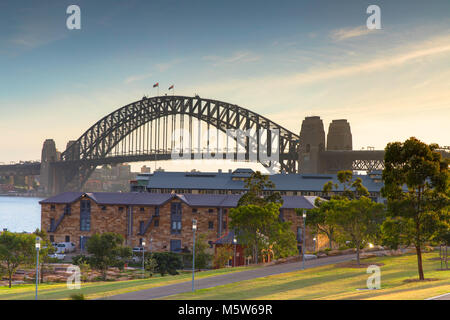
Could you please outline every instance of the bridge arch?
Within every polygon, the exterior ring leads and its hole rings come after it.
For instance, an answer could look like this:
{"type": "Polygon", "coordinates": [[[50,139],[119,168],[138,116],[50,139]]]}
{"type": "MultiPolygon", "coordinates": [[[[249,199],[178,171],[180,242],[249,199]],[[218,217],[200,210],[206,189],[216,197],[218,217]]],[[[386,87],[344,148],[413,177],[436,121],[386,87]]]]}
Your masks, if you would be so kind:
{"type": "MultiPolygon", "coordinates": [[[[59,181],[64,185],[77,180],[77,184],[68,189],[77,189],[85,182],[97,165],[116,161],[127,162],[150,160],[153,155],[155,160],[169,159],[167,144],[167,132],[162,132],[166,140],[165,150],[145,149],[139,153],[135,152],[129,153],[119,146],[139,130],[144,131],[144,136],[150,134],[145,132],[145,125],[163,119],[167,122],[169,117],[179,116],[181,121],[187,115],[189,123],[193,119],[197,119],[223,132],[228,129],[255,130],[279,130],[279,136],[280,170],[287,172],[298,172],[298,158],[299,136],[265,117],[245,108],[233,104],[211,99],[205,99],[198,96],[193,97],[181,96],[159,96],[149,98],[145,97],[118,109],[105,116],[88,129],[61,154],[61,160],[57,166],[64,167],[64,181],[59,181]]],[[[143,138],[141,133],[139,139],[143,138]]],[[[248,155],[248,145],[246,151],[248,155]]]]}

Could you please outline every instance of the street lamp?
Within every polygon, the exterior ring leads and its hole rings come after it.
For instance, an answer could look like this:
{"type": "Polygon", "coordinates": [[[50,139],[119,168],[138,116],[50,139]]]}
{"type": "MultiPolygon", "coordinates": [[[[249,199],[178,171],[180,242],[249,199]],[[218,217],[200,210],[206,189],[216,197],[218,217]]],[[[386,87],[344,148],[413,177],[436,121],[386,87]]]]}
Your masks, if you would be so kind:
{"type": "Polygon", "coordinates": [[[197,220],[195,219],[192,220],[193,239],[193,255],[192,272],[192,292],[194,292],[194,283],[195,265],[195,236],[197,228],[197,220]]]}
{"type": "Polygon", "coordinates": [[[237,266],[236,265],[235,261],[236,257],[236,249],[237,239],[235,234],[233,238],[234,250],[233,263],[233,267],[237,266]]]}
{"type": "Polygon", "coordinates": [[[144,256],[145,246],[146,244],[144,239],[142,242],[142,266],[143,274],[143,278],[145,278],[145,261],[144,256]]]}
{"type": "Polygon", "coordinates": [[[306,212],[307,211],[303,210],[303,226],[302,249],[302,268],[304,271],[305,267],[305,248],[306,244],[305,240],[306,236],[306,212]]]}
{"type": "Polygon", "coordinates": [[[35,245],[37,257],[36,260],[36,281],[35,296],[35,300],[38,300],[38,287],[39,269],[39,259],[40,241],[40,237],[36,237],[36,240],[35,245]]]}
{"type": "Polygon", "coordinates": [[[313,238],[313,243],[314,251],[316,251],[316,237],[313,238]]]}

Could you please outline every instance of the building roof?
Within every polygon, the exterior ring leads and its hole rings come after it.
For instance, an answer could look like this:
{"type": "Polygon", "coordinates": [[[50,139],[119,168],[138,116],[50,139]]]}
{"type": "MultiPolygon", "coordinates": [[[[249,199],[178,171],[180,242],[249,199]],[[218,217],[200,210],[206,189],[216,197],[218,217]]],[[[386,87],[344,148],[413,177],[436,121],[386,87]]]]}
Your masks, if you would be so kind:
{"type": "MultiPolygon", "coordinates": [[[[78,192],[66,192],[41,201],[40,204],[70,204],[82,197],[88,197],[100,205],[130,205],[143,206],[148,205],[157,206],[162,205],[173,198],[177,198],[192,207],[218,207],[229,208],[236,207],[241,196],[236,194],[230,195],[191,194],[158,193],[149,193],[145,192],[141,193],[136,192],[124,193],[119,192],[115,193],[101,192],[84,193],[78,192]]],[[[314,207],[314,202],[317,197],[313,196],[282,196],[284,202],[281,209],[293,209],[297,208],[310,209],[314,207]]]]}
{"type": "MultiPolygon", "coordinates": [[[[241,191],[245,190],[245,181],[242,179],[249,177],[253,171],[250,169],[238,169],[233,172],[157,172],[146,176],[140,179],[147,179],[147,189],[186,189],[209,190],[228,190],[241,191]]],[[[343,191],[343,186],[339,182],[337,178],[337,174],[288,174],[282,173],[278,174],[269,175],[270,180],[274,183],[277,191],[304,191],[321,192],[325,183],[331,181],[339,186],[337,191],[343,191]]],[[[371,174],[369,175],[354,175],[353,180],[360,178],[369,192],[379,192],[383,186],[381,179],[377,174],[371,174]]]]}

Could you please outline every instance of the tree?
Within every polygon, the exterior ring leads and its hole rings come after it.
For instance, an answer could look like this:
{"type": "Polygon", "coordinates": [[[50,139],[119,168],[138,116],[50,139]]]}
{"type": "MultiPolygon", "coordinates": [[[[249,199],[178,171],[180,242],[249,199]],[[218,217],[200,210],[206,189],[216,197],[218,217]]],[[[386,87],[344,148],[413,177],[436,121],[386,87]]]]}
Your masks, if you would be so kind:
{"type": "Polygon", "coordinates": [[[218,246],[216,249],[216,254],[215,252],[213,263],[216,268],[224,268],[227,264],[229,260],[233,258],[233,246],[230,244],[226,244],[222,246],[218,246]]]}
{"type": "MultiPolygon", "coordinates": [[[[204,269],[208,268],[209,265],[212,258],[212,257],[213,256],[205,251],[209,248],[208,239],[208,235],[206,234],[200,234],[196,240],[195,247],[195,267],[199,269],[204,269]]],[[[192,254],[189,256],[191,257],[190,261],[192,261],[192,254]]]]}
{"type": "Polygon", "coordinates": [[[89,260],[91,266],[101,272],[103,280],[106,280],[107,272],[108,268],[112,266],[119,266],[124,264],[127,258],[131,257],[131,249],[123,247],[124,238],[119,234],[108,232],[101,234],[95,234],[91,237],[89,239],[87,243],[87,252],[93,255],[89,260]]]}
{"type": "MultiPolygon", "coordinates": [[[[408,244],[412,243],[415,247],[417,256],[419,280],[424,280],[421,249],[424,244],[434,238],[437,231],[441,228],[443,221],[448,219],[444,209],[450,207],[450,179],[448,170],[449,160],[443,160],[440,153],[435,150],[439,147],[435,144],[428,145],[413,137],[403,143],[399,142],[389,143],[385,149],[385,168],[383,172],[384,187],[382,189],[382,195],[387,198],[388,208],[388,214],[392,219],[385,223],[392,224],[394,220],[398,229],[403,232],[397,234],[397,242],[408,244]]],[[[385,231],[390,230],[391,226],[384,226],[385,231]]]]}
{"type": "Polygon", "coordinates": [[[240,198],[238,202],[238,206],[242,206],[251,204],[256,205],[264,205],[271,202],[276,203],[283,203],[280,193],[276,191],[272,191],[269,195],[264,194],[265,190],[275,190],[275,184],[270,180],[268,175],[264,175],[257,171],[245,180],[245,188],[249,190],[240,198]]]}
{"type": "Polygon", "coordinates": [[[230,210],[230,215],[231,221],[230,226],[240,232],[237,232],[237,237],[241,243],[245,244],[247,248],[246,251],[254,257],[254,262],[258,263],[258,255],[261,250],[268,250],[272,245],[276,258],[289,256],[296,254],[296,242],[294,233],[290,230],[291,222],[282,222],[279,218],[279,210],[282,204],[270,202],[262,206],[253,204],[239,206],[230,210]]]}
{"type": "Polygon", "coordinates": [[[145,269],[148,273],[149,272],[151,278],[157,271],[157,265],[158,267],[157,261],[153,256],[153,254],[149,255],[151,256],[146,257],[145,264],[145,269]]]}
{"type": "Polygon", "coordinates": [[[180,255],[173,252],[157,252],[153,253],[153,257],[157,262],[156,272],[160,273],[162,277],[166,274],[174,275],[179,274],[177,270],[182,268],[183,266],[182,260],[180,255]]]}
{"type": "Polygon", "coordinates": [[[339,233],[344,239],[351,239],[352,243],[356,249],[357,253],[357,264],[360,265],[360,250],[363,245],[369,241],[375,239],[378,235],[381,224],[384,218],[384,205],[379,203],[374,202],[368,198],[363,196],[359,199],[349,200],[345,198],[341,199],[331,199],[327,205],[332,208],[329,219],[336,225],[339,233]]]}
{"type": "Polygon", "coordinates": [[[55,259],[50,257],[49,255],[53,254],[55,251],[55,249],[49,240],[47,235],[45,231],[43,230],[36,229],[34,233],[35,235],[40,237],[41,241],[41,248],[39,254],[39,264],[40,280],[41,284],[44,280],[44,275],[48,269],[47,267],[49,263],[54,261],[55,259]]]}
{"type": "Polygon", "coordinates": [[[9,281],[9,288],[11,288],[12,282],[12,278],[20,265],[24,265],[31,264],[35,259],[35,236],[31,234],[26,234],[14,233],[7,231],[0,234],[0,265],[2,266],[3,272],[7,274],[9,281]]]}
{"type": "MultiPolygon", "coordinates": [[[[333,198],[342,198],[355,199],[359,198],[363,196],[369,196],[369,193],[366,187],[363,186],[361,178],[358,178],[353,181],[353,175],[352,171],[348,170],[344,170],[337,173],[338,182],[339,181],[343,188],[342,195],[334,195],[333,198]]],[[[323,188],[323,192],[329,194],[333,191],[333,187],[336,191],[340,189],[339,188],[339,184],[334,184],[331,180],[325,184],[323,188]]]]}
{"type": "MultiPolygon", "coordinates": [[[[313,232],[317,234],[322,234],[326,235],[329,241],[329,248],[332,249],[332,244],[336,239],[336,226],[330,217],[332,217],[331,211],[335,209],[333,206],[334,202],[324,201],[319,198],[316,198],[315,203],[316,208],[308,210],[308,215],[306,221],[306,225],[310,227],[313,232]]],[[[298,208],[296,213],[301,214],[301,212],[298,208]]]]}

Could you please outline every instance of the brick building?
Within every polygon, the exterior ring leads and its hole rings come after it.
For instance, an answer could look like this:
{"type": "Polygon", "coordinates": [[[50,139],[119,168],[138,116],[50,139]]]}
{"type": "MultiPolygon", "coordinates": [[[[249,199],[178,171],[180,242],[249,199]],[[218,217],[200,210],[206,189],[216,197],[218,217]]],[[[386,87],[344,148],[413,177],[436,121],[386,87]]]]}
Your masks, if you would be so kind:
{"type": "MultiPolygon", "coordinates": [[[[196,219],[198,223],[197,235],[205,233],[211,246],[213,242],[227,233],[230,221],[229,216],[229,210],[236,206],[241,195],[174,194],[174,193],[159,194],[151,193],[97,193],[67,192],[41,201],[41,229],[47,232],[52,242],[58,242],[69,241],[75,243],[80,251],[85,249],[87,239],[95,233],[114,232],[124,236],[126,245],[134,247],[140,245],[144,239],[147,247],[151,246],[153,251],[171,251],[178,252],[185,248],[192,249],[192,220],[196,219]]],[[[284,203],[280,211],[280,219],[292,222],[292,231],[296,234],[299,248],[302,243],[302,217],[296,214],[295,209],[310,209],[314,207],[315,196],[283,196],[284,203]]],[[[312,237],[307,231],[306,238],[307,250],[314,250],[312,237]]]]}

